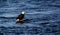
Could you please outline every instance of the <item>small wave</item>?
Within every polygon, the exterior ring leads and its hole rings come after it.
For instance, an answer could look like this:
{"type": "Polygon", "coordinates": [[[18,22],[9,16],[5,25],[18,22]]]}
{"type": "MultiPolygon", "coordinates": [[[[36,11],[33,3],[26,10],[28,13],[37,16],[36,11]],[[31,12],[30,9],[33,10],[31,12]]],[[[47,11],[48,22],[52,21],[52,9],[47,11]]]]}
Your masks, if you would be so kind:
{"type": "Polygon", "coordinates": [[[33,22],[36,23],[46,23],[49,22],[47,23],[56,22],[60,22],[60,20],[48,20],[50,21],[45,21],[33,22]]]}
{"type": "Polygon", "coordinates": [[[47,5],[49,6],[56,7],[60,7],[60,5],[56,5],[58,4],[54,5],[47,5]]]}
{"type": "Polygon", "coordinates": [[[13,18],[13,19],[17,17],[1,17],[0,18],[8,19],[12,19],[13,18]]]}
{"type": "Polygon", "coordinates": [[[0,15],[0,17],[16,17],[18,15],[16,14],[5,13],[5,14],[0,15]]]}
{"type": "Polygon", "coordinates": [[[50,14],[54,11],[49,11],[45,12],[38,12],[26,13],[27,14],[50,14]]]}
{"type": "Polygon", "coordinates": [[[1,9],[18,9],[15,7],[11,7],[9,8],[0,8],[1,9]]]}

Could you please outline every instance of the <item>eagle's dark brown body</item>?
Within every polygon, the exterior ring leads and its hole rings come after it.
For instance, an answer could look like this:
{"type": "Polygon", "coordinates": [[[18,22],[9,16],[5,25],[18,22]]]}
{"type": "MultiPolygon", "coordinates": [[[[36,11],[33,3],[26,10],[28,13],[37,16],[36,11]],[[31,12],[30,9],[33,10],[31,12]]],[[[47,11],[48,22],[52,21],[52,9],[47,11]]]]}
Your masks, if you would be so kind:
{"type": "Polygon", "coordinates": [[[24,18],[24,14],[20,14],[22,15],[19,15],[16,19],[22,20],[24,18]]]}
{"type": "Polygon", "coordinates": [[[17,23],[22,23],[23,22],[24,14],[20,14],[16,19],[16,20],[18,19],[20,20],[15,22],[17,23]]]}

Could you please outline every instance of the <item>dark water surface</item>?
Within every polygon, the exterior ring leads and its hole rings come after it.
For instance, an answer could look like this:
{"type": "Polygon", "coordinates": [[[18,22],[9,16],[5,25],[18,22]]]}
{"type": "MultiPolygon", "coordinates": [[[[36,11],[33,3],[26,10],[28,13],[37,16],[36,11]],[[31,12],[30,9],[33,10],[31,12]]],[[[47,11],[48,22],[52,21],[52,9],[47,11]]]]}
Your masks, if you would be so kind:
{"type": "Polygon", "coordinates": [[[0,35],[60,35],[60,0],[0,0],[0,35]],[[23,24],[16,24],[16,17],[22,12],[20,11],[24,11],[26,14],[25,15],[25,19],[32,19],[30,20],[25,21],[23,24]]]}

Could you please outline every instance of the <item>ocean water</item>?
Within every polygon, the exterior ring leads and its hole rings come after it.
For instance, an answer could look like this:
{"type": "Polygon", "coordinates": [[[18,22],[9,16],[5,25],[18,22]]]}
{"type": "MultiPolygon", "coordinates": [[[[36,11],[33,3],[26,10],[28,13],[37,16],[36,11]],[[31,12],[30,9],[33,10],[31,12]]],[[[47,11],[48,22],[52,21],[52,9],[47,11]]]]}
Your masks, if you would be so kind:
{"type": "Polygon", "coordinates": [[[60,0],[0,0],[0,35],[60,35],[60,0]],[[23,19],[32,19],[30,20],[25,21],[23,24],[16,24],[16,17],[20,14],[21,14],[22,11],[26,12],[25,13],[25,18],[23,19]]]}

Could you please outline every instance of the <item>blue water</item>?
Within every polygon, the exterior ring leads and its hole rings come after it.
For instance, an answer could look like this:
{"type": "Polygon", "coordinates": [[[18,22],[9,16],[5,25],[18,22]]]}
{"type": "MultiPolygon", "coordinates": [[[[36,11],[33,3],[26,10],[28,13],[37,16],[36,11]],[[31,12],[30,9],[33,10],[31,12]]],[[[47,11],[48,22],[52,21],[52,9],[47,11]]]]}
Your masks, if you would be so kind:
{"type": "Polygon", "coordinates": [[[60,0],[0,0],[0,35],[3,35],[1,34],[6,35],[60,35],[60,0]],[[16,18],[23,10],[25,13],[25,18],[23,19],[32,19],[30,20],[25,21],[23,24],[16,24],[16,18]]]}

